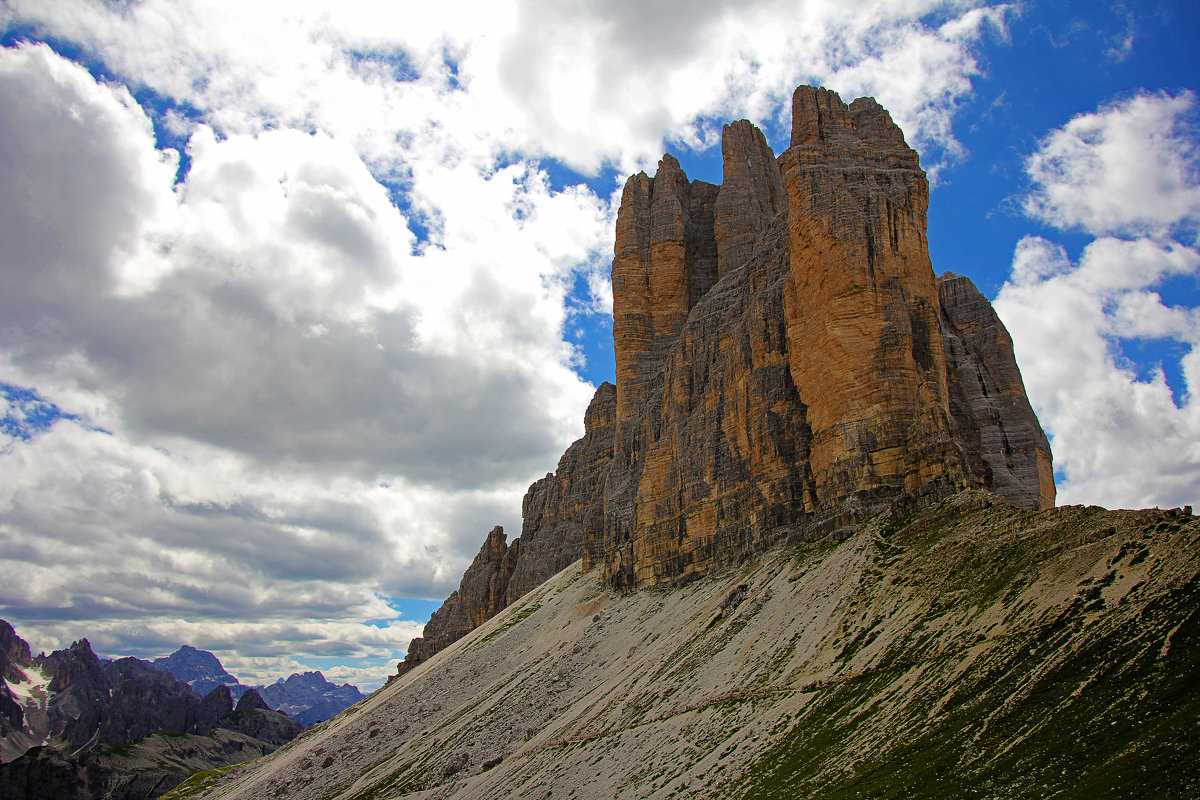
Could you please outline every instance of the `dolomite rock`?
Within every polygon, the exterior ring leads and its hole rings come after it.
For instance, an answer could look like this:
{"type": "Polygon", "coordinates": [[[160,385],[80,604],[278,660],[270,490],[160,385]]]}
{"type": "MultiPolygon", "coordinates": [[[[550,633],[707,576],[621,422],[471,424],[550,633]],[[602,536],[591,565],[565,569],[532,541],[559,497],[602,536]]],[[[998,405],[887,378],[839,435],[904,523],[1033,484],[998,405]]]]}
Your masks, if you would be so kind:
{"type": "Polygon", "coordinates": [[[1032,510],[1054,507],[1055,490],[1050,446],[1029,403],[1015,359],[1011,337],[988,301],[968,278],[947,272],[938,279],[946,360],[948,365],[956,439],[968,449],[987,485],[1014,505],[1032,510]]]}
{"type": "Polygon", "coordinates": [[[935,279],[925,238],[929,188],[918,158],[886,111],[868,97],[847,104],[829,90],[800,86],[794,95],[791,146],[777,159],[760,131],[743,119],[723,128],[723,185],[688,180],[676,159],[665,154],[654,177],[637,173],[626,181],[618,214],[612,273],[617,387],[602,386],[587,413],[587,434],[564,454],[556,473],[536,482],[526,494],[520,552],[496,551],[486,563],[505,564],[503,602],[475,576],[437,612],[405,663],[418,663],[582,555],[584,571],[600,570],[608,586],[621,590],[681,581],[738,563],[783,538],[813,540],[889,507],[919,507],[968,488],[983,487],[1026,509],[1044,509],[1055,503],[1050,448],[1025,395],[1007,332],[984,297],[963,278],[935,279]]]}
{"type": "Polygon", "coordinates": [[[722,137],[723,179],[714,207],[714,233],[716,242],[719,278],[745,264],[763,234],[775,226],[777,214],[787,209],[787,196],[775,157],[761,131],[745,119],[724,126],[722,137]]]}
{"type": "Polygon", "coordinates": [[[521,554],[507,588],[506,603],[510,604],[581,557],[603,561],[598,554],[585,555],[585,542],[597,542],[603,526],[604,480],[613,454],[616,420],[616,386],[606,382],[598,388],[585,414],[585,435],[568,448],[560,460],[556,471],[531,485],[524,498],[522,508],[521,554]]]}
{"type": "Polygon", "coordinates": [[[964,489],[969,477],[962,448],[951,439],[945,354],[941,342],[939,296],[929,257],[925,231],[929,188],[916,156],[886,112],[868,97],[846,106],[834,92],[801,86],[793,97],[792,146],[779,158],[788,195],[788,225],[791,248],[791,276],[785,299],[792,376],[808,408],[813,437],[810,459],[819,504],[830,506],[857,495],[891,495],[918,490],[932,482],[964,489]]]}
{"type": "Polygon", "coordinates": [[[496,526],[488,535],[478,554],[465,572],[459,587],[431,617],[423,632],[423,636],[411,639],[405,660],[400,667],[401,674],[437,653],[489,619],[505,607],[507,586],[520,550],[520,540],[515,541],[509,548],[502,526],[496,526]]]}

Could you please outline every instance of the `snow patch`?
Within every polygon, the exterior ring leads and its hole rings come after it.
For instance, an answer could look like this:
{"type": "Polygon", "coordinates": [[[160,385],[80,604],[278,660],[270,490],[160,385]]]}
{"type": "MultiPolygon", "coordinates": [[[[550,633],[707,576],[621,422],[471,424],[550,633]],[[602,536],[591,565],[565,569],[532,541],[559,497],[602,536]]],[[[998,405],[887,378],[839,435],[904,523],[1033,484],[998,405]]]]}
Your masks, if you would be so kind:
{"type": "Polygon", "coordinates": [[[27,708],[46,709],[51,695],[48,689],[52,676],[46,674],[40,666],[22,669],[26,679],[22,681],[13,683],[4,678],[4,683],[16,700],[27,708]]]}

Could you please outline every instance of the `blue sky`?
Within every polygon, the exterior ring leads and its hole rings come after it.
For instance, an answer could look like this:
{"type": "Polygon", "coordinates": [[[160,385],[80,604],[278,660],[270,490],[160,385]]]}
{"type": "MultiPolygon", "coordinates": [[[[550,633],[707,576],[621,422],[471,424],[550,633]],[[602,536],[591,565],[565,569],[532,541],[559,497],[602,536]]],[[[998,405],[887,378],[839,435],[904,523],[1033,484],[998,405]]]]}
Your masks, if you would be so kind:
{"type": "Polygon", "coordinates": [[[608,275],[617,198],[624,178],[673,152],[691,178],[720,182],[720,124],[743,116],[761,126],[777,153],[785,149],[790,93],[801,82],[877,98],[901,125],[932,178],[929,236],[934,269],[968,275],[991,298],[1012,332],[1028,391],[1054,446],[1061,502],[1121,506],[1178,505],[1200,501],[1200,354],[1200,162],[1200,71],[1194,44],[1200,13],[1188,2],[723,2],[589,3],[570,0],[512,0],[442,9],[420,3],[7,0],[0,16],[0,336],[0,613],[40,650],[88,636],[101,654],[160,656],[185,643],[212,650],[245,682],[268,682],[304,667],[369,688],[378,686],[497,522],[519,536],[521,495],[582,431],[582,413],[597,383],[614,378],[608,275]]]}

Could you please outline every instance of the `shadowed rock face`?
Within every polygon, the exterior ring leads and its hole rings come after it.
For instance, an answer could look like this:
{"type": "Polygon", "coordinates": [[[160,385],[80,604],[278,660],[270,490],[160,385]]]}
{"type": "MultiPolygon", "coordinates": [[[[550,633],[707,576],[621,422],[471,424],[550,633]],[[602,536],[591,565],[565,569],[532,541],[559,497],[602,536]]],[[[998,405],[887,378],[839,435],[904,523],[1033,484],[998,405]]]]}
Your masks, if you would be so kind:
{"type": "Polygon", "coordinates": [[[985,483],[1013,505],[1033,510],[1052,507],[1056,499],[1050,446],[1030,406],[1015,359],[1011,337],[989,303],[968,278],[947,272],[938,279],[944,346],[950,381],[952,414],[956,439],[969,451],[975,472],[984,477],[985,483]]]}
{"type": "Polygon", "coordinates": [[[602,387],[588,411],[587,433],[525,497],[523,535],[511,548],[497,549],[491,536],[461,588],[434,617],[409,659],[423,660],[582,555],[584,571],[601,570],[607,585],[620,590],[677,582],[732,565],[784,538],[813,540],[889,507],[920,507],[969,488],[988,488],[1012,504],[1035,511],[1055,504],[1050,448],[1027,399],[1007,333],[985,298],[965,278],[933,276],[926,237],[929,188],[918,158],[886,111],[868,97],[846,105],[836,93],[804,85],[794,94],[791,146],[776,159],[761,132],[745,119],[724,126],[722,186],[688,180],[675,158],[665,154],[652,178],[642,172],[627,179],[618,216],[612,273],[617,387],[602,387]],[[508,581],[498,606],[492,581],[508,581]]]}
{"type": "Polygon", "coordinates": [[[431,617],[421,636],[410,642],[402,670],[410,669],[446,647],[493,616],[505,607],[507,586],[520,551],[520,540],[515,541],[510,549],[502,526],[496,526],[489,534],[480,551],[464,574],[460,586],[431,617]]]}
{"type": "Polygon", "coordinates": [[[581,557],[588,563],[604,563],[603,551],[596,548],[601,538],[604,516],[604,483],[613,454],[616,425],[616,386],[604,382],[597,390],[585,415],[585,435],[569,447],[560,460],[556,471],[531,485],[523,501],[522,551],[508,585],[506,594],[507,604],[511,603],[581,557]]]}

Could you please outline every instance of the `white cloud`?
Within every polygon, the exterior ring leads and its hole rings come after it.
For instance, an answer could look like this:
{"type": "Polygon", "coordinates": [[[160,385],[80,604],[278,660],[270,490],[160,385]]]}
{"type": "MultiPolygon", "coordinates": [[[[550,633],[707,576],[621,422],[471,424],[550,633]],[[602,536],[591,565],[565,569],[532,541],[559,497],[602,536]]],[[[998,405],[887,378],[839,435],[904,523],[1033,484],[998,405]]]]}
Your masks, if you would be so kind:
{"type": "Polygon", "coordinates": [[[769,0],[731,5],[723,2],[589,3],[582,0],[499,0],[428,7],[360,2],[339,4],[336,15],[320,2],[229,2],[215,10],[211,4],[155,0],[120,8],[79,0],[54,3],[14,0],[12,18],[86,45],[119,73],[200,110],[209,124],[226,133],[256,132],[265,126],[316,128],[349,142],[375,167],[404,170],[414,155],[481,165],[509,152],[548,156],[590,172],[607,162],[624,172],[658,160],[664,138],[696,144],[719,142],[719,124],[697,120],[746,116],[765,124],[784,121],[791,92],[801,82],[819,82],[845,93],[874,93],[918,146],[956,149],[950,125],[956,104],[971,94],[970,78],[979,72],[972,51],[988,28],[1002,30],[1012,5],[930,0],[795,3],[769,0]],[[399,67],[407,80],[394,80],[399,67]]]}
{"type": "Polygon", "coordinates": [[[1176,506],[1200,502],[1200,307],[1183,302],[1164,303],[1162,291],[1171,280],[1187,282],[1194,291],[1200,284],[1200,251],[1170,238],[1172,233],[1194,238],[1200,225],[1200,176],[1195,155],[1198,132],[1190,115],[1193,95],[1142,94],[1078,117],[1045,137],[1025,165],[1034,185],[1025,205],[1028,215],[1062,228],[1080,228],[1097,235],[1074,264],[1062,246],[1040,237],[1025,237],[1016,248],[1010,280],[1003,286],[994,304],[1011,332],[1031,401],[1051,438],[1057,467],[1065,479],[1059,487],[1059,501],[1117,507],[1176,506]],[[1122,354],[1128,346],[1159,345],[1166,358],[1146,371],[1122,354]],[[1165,368],[1177,369],[1184,385],[1169,385],[1165,368]],[[1178,364],[1168,363],[1178,351],[1184,352],[1178,364]]]}
{"type": "Polygon", "coordinates": [[[1171,507],[1200,502],[1200,308],[1164,305],[1154,288],[1171,276],[1200,277],[1200,252],[1176,243],[1162,244],[1147,240],[1098,239],[1086,248],[1077,264],[1072,264],[1061,247],[1038,237],[1025,237],[1017,247],[1012,277],[996,298],[995,307],[1010,330],[1029,396],[1051,439],[1057,468],[1066,479],[1059,485],[1058,502],[1095,504],[1107,507],[1171,507]],[[1180,365],[1185,383],[1178,404],[1161,366],[1145,379],[1120,355],[1120,344],[1125,339],[1169,339],[1184,344],[1188,351],[1180,365]]]}
{"type": "Polygon", "coordinates": [[[163,653],[186,641],[260,671],[306,655],[394,657],[413,630],[397,622],[379,632],[366,619],[392,619],[381,597],[446,596],[493,523],[518,531],[520,496],[578,434],[591,389],[574,372],[581,355],[567,340],[571,314],[609,312],[614,195],[580,186],[554,191],[539,158],[585,171],[630,171],[658,160],[664,141],[714,145],[723,120],[744,115],[782,132],[792,89],[803,81],[878,96],[917,144],[955,153],[952,119],[977,71],[972,48],[1012,12],[969,0],[611,4],[538,0],[452,4],[245,2],[10,0],[0,20],[75,46],[110,77],[103,83],[43,45],[0,50],[0,380],[30,388],[80,418],[27,440],[10,438],[0,451],[0,602],[29,635],[63,643],[88,633],[101,651],[163,653]],[[189,172],[175,185],[180,154],[155,141],[155,123],[170,141],[184,141],[189,172]],[[589,295],[571,296],[578,278],[589,295]]]}
{"type": "Polygon", "coordinates": [[[354,152],[326,135],[283,130],[216,138],[202,125],[188,145],[193,169],[174,189],[174,162],[155,151],[149,122],[123,89],[104,86],[42,45],[0,52],[0,129],[7,147],[0,168],[9,201],[1,230],[4,380],[31,387],[105,431],[62,421],[43,436],[7,443],[2,491],[4,604],[19,614],[68,617],[101,633],[105,619],[138,616],[144,626],[200,612],[222,622],[274,613],[324,620],[377,612],[378,595],[445,595],[493,523],[519,528],[520,496],[577,434],[591,389],[571,371],[575,353],[562,339],[564,285],[576,264],[591,263],[603,245],[609,210],[593,196],[574,189],[554,194],[539,173],[520,163],[488,175],[456,167],[431,179],[468,199],[445,207],[441,246],[418,258],[405,220],[354,152]]]}
{"type": "Polygon", "coordinates": [[[1164,235],[1181,226],[1193,230],[1200,224],[1200,163],[1194,118],[1195,94],[1187,90],[1177,95],[1142,93],[1093,113],[1078,115],[1063,127],[1050,133],[1026,162],[1026,170],[1034,187],[1024,202],[1027,214],[1062,229],[1078,228],[1095,235],[1164,235]]]}

